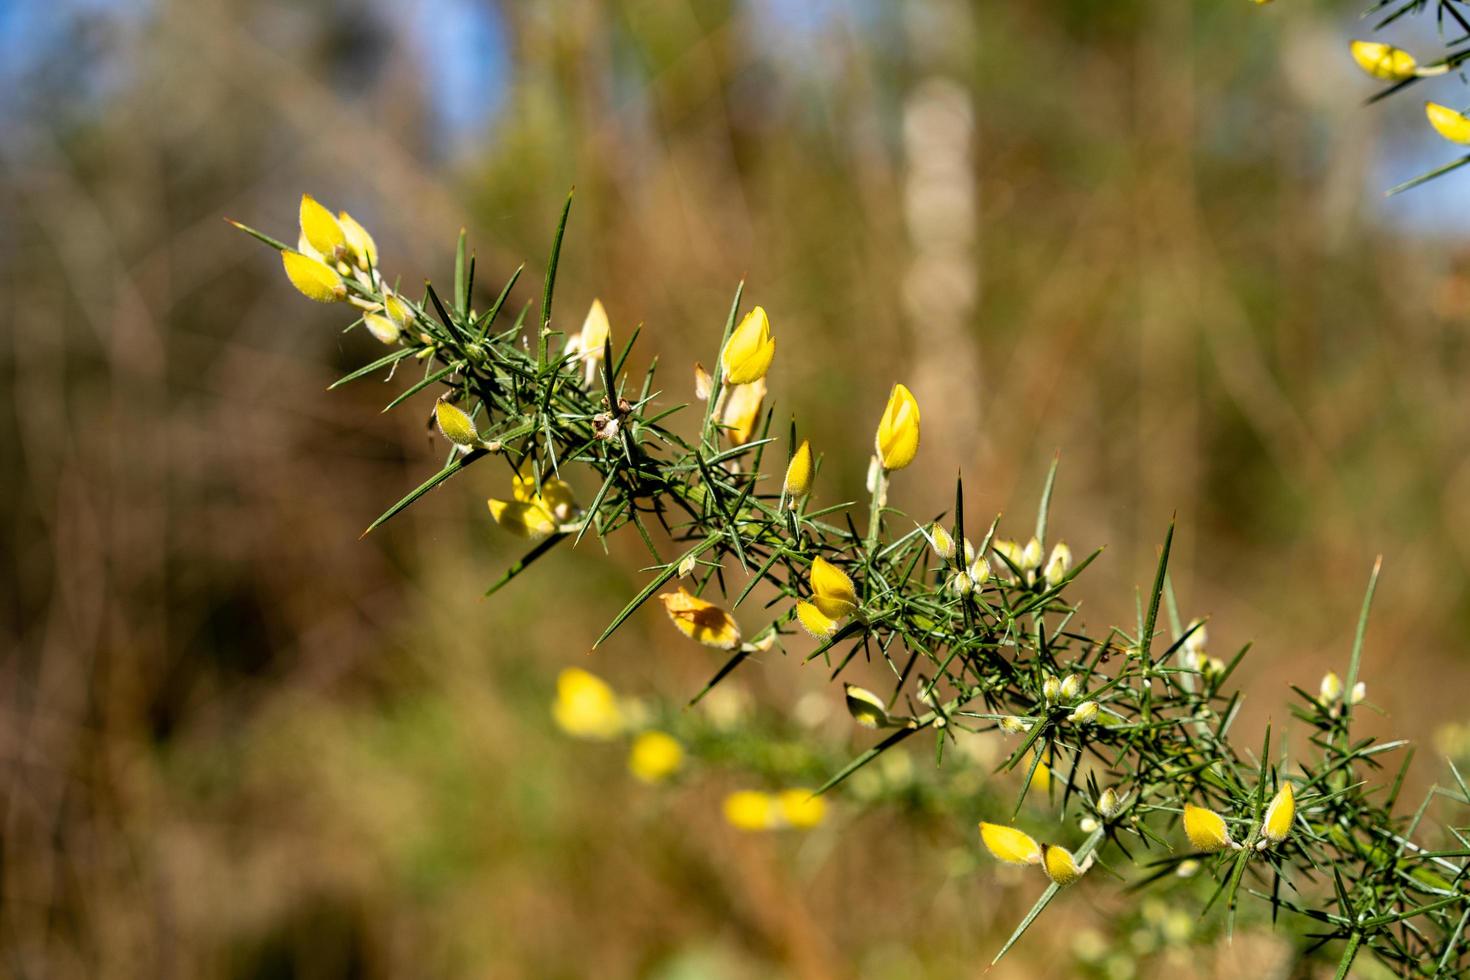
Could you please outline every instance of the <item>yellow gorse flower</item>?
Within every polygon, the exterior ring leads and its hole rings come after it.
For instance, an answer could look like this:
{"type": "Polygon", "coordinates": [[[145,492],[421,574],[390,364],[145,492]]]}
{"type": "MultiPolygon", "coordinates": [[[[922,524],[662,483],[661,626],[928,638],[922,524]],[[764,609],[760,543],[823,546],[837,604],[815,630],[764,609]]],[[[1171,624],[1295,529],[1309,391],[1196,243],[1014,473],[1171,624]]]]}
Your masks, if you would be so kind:
{"type": "Polygon", "coordinates": [[[739,626],[727,611],[681,588],[671,593],[664,593],[659,596],[670,619],[681,632],[700,643],[717,649],[732,650],[740,646],[741,636],[739,626]]]}
{"type": "Polygon", "coordinates": [[[610,739],[622,731],[624,720],[614,690],[602,680],[588,671],[578,668],[566,668],[558,674],[556,696],[551,709],[555,723],[568,734],[578,737],[594,739],[610,739]]]}
{"type": "Polygon", "coordinates": [[[1183,820],[1185,833],[1193,847],[1198,851],[1204,853],[1211,853],[1223,850],[1234,845],[1223,817],[1211,810],[1187,802],[1184,807],[1183,820]]]}
{"type": "Polygon", "coordinates": [[[571,485],[556,477],[544,477],[538,492],[534,478],[517,476],[512,481],[513,500],[537,505],[558,522],[572,521],[580,513],[571,485]]]}
{"type": "Polygon", "coordinates": [[[515,477],[512,481],[512,498],[509,502],[491,498],[487,502],[492,517],[504,529],[519,536],[538,541],[543,540],[559,530],[562,525],[574,520],[580,513],[571,486],[556,477],[544,477],[538,494],[534,479],[527,477],[515,477]]]}
{"type": "Polygon", "coordinates": [[[751,383],[737,385],[727,389],[720,399],[720,422],[733,445],[742,445],[749,441],[754,434],[768,386],[762,378],[751,383]]]}
{"type": "Polygon", "coordinates": [[[1428,120],[1438,134],[1449,141],[1461,144],[1470,144],[1470,117],[1441,104],[1426,101],[1425,109],[1428,120]]]}
{"type": "Polygon", "coordinates": [[[630,772],[640,781],[651,784],[663,781],[679,770],[683,764],[684,752],[682,745],[673,737],[662,731],[652,730],[640,733],[634,740],[629,752],[628,765],[630,772]]]}
{"type": "Polygon", "coordinates": [[[818,555],[813,561],[809,577],[809,583],[814,593],[813,602],[825,615],[839,619],[852,614],[858,605],[858,600],[852,580],[842,569],[818,555]]]}
{"type": "Polygon", "coordinates": [[[762,307],[756,306],[742,320],[732,333],[721,355],[725,382],[734,385],[746,385],[763,379],[774,359],[775,345],[767,315],[762,307]]]}
{"type": "Polygon", "coordinates": [[[599,299],[594,298],[590,307],[579,334],[568,341],[566,348],[566,354],[578,356],[584,364],[584,384],[590,386],[595,379],[596,373],[605,353],[606,342],[610,336],[610,321],[605,308],[599,299]]]}
{"type": "Polygon", "coordinates": [[[364,324],[370,333],[382,343],[391,345],[397,341],[400,335],[400,325],[392,318],[379,313],[364,313],[363,319],[364,324]]]}
{"type": "Polygon", "coordinates": [[[346,212],[338,212],[338,222],[346,240],[347,246],[356,264],[363,269],[376,268],[378,263],[377,247],[372,237],[365,228],[346,212]]]}
{"type": "Polygon", "coordinates": [[[808,440],[803,440],[789,462],[783,483],[783,491],[790,506],[794,508],[798,499],[809,494],[811,490],[813,477],[813,456],[808,440]]]}
{"type": "Polygon", "coordinates": [[[300,233],[312,249],[328,262],[335,262],[344,258],[350,250],[347,234],[338,219],[325,207],[308,194],[303,194],[299,209],[300,233]]]}
{"type": "Polygon", "coordinates": [[[1418,69],[1416,59],[1408,52],[1388,44],[1377,42],[1355,40],[1350,43],[1350,52],[1354,60],[1363,71],[1376,78],[1387,81],[1401,81],[1417,75],[1418,69]]]}
{"type": "Polygon", "coordinates": [[[1043,846],[1042,861],[1043,867],[1048,877],[1059,886],[1065,886],[1073,884],[1089,870],[1093,862],[1091,853],[1079,864],[1072,853],[1065,848],[1055,845],[1048,844],[1043,846]]]}
{"type": "Polygon", "coordinates": [[[807,601],[798,601],[796,608],[796,614],[799,623],[809,634],[818,639],[826,639],[835,634],[841,624],[838,619],[826,616],[814,603],[807,601]]]}
{"type": "Polygon", "coordinates": [[[287,249],[281,252],[284,268],[290,282],[301,294],[317,302],[330,303],[345,300],[347,296],[347,289],[340,274],[321,261],[303,253],[287,249]]]}
{"type": "Polygon", "coordinates": [[[777,825],[779,817],[778,802],[768,794],[752,790],[742,790],[728,794],[723,801],[723,814],[727,823],[738,829],[746,831],[757,831],[771,829],[777,825]]]}
{"type": "Polygon", "coordinates": [[[982,842],[989,852],[997,859],[1007,863],[1023,865],[1042,863],[1042,850],[1035,840],[1023,832],[1011,827],[982,822],[979,825],[982,842]]]}
{"type": "Polygon", "coordinates": [[[1258,849],[1284,841],[1289,834],[1295,817],[1296,809],[1293,786],[1290,782],[1283,782],[1280,788],[1267,809],[1261,830],[1261,838],[1257,845],[1258,849]]]}
{"type": "Polygon", "coordinates": [[[890,722],[885,705],[881,697],[866,689],[850,684],[844,684],[846,706],[849,712],[857,723],[868,728],[886,727],[890,722]]]}
{"type": "Polygon", "coordinates": [[[515,535],[536,541],[543,540],[557,531],[557,524],[548,512],[539,504],[523,501],[506,501],[490,498],[486,502],[492,517],[501,528],[515,535]]]}
{"type": "Polygon", "coordinates": [[[920,438],[920,411],[916,400],[907,387],[900,383],[895,384],[880,421],[875,440],[877,454],[884,470],[893,471],[905,468],[913,462],[918,450],[920,438]]]}

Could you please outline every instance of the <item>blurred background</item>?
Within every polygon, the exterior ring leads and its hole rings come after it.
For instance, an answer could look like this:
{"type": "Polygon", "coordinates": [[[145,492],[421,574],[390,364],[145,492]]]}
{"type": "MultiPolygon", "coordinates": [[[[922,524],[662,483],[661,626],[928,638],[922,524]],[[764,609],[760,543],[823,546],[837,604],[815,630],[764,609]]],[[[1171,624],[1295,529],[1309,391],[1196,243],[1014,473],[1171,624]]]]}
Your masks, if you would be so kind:
{"type": "MultiPolygon", "coordinates": [[[[403,381],[324,389],[381,348],[289,290],[276,257],[220,220],[229,216],[291,241],[302,190],[351,212],[374,232],[389,278],[447,280],[459,227],[466,226],[488,296],[522,259],[538,284],[561,199],[575,183],[555,324],[575,330],[594,295],[605,301],[618,337],[643,324],[635,368],[658,356],[666,403],[690,399],[692,361],[711,362],[735,282],[769,311],[780,342],[771,395],[828,457],[816,493],[824,505],[859,497],[873,429],[892,381],[907,382],[925,409],[923,453],[895,483],[893,501],[922,519],[948,507],[958,468],[974,524],[1000,512],[1024,540],[1047,464],[1062,454],[1052,529],[1080,552],[1108,548],[1079,584],[1090,627],[1129,622],[1171,515],[1178,515],[1174,578],[1185,616],[1207,616],[1214,654],[1256,643],[1237,676],[1248,694],[1237,734],[1251,746],[1268,720],[1286,724],[1288,689],[1345,667],[1357,608],[1375,554],[1386,562],[1364,665],[1374,730],[1420,741],[1415,787],[1443,777],[1444,754],[1465,755],[1470,614],[1470,412],[1465,404],[1470,258],[1462,222],[1470,182],[1458,174],[1388,201],[1381,190],[1453,155],[1421,121],[1420,96],[1464,104],[1456,76],[1364,109],[1374,86],[1347,58],[1362,3],[1135,0],[968,4],[952,0],[502,0],[12,0],[0,4],[0,386],[0,555],[0,974],[19,977],[975,977],[1041,888],[978,861],[972,813],[963,806],[836,801],[824,825],[805,833],[743,834],[720,819],[720,799],[750,777],[706,760],[658,788],[629,778],[621,746],[568,739],[548,712],[560,668],[581,665],[649,704],[681,705],[719,665],[647,608],[592,656],[589,642],[646,579],[637,540],[558,552],[490,602],[478,596],[521,551],[484,513],[501,476],[476,469],[365,540],[361,529],[440,464],[423,426],[433,396],[378,414],[403,381]]],[[[1283,933],[1248,929],[1231,946],[1163,929],[1158,906],[1111,926],[1115,887],[1048,915],[993,976],[1312,976],[1283,933]]],[[[812,739],[836,761],[863,747],[819,674],[775,653],[743,670],[716,712],[812,739]]],[[[923,786],[933,752],[882,778],[923,786]]],[[[1426,25],[1405,25],[1398,42],[1428,58],[1426,25]]]]}

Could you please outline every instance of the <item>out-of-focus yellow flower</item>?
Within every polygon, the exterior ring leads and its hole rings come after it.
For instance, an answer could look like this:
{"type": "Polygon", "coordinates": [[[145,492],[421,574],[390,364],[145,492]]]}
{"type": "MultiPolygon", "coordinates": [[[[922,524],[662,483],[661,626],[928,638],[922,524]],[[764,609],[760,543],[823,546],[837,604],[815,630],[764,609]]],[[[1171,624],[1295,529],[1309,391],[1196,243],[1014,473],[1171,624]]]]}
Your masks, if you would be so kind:
{"type": "Polygon", "coordinates": [[[556,697],[552,707],[553,720],[565,732],[576,737],[605,740],[618,735],[623,727],[623,718],[614,690],[596,675],[579,668],[566,668],[558,674],[556,697]]]}
{"type": "Polygon", "coordinates": [[[732,333],[721,355],[725,382],[734,385],[747,385],[764,378],[773,360],[775,345],[767,315],[762,307],[756,306],[742,320],[732,333]]]}
{"type": "Polygon", "coordinates": [[[808,441],[804,439],[790,460],[783,483],[783,491],[790,507],[794,509],[798,500],[810,493],[813,479],[813,455],[808,441]]]}
{"type": "Polygon", "coordinates": [[[866,689],[850,684],[844,684],[846,707],[856,722],[867,728],[879,728],[889,725],[889,719],[884,702],[878,695],[866,689]]]}
{"type": "Polygon", "coordinates": [[[1433,102],[1426,102],[1425,107],[1427,118],[1438,134],[1449,141],[1461,144],[1470,144],[1470,117],[1441,104],[1433,102]]]}
{"type": "Polygon", "coordinates": [[[628,765],[630,771],[638,780],[651,784],[663,781],[680,769],[684,758],[684,750],[677,740],[662,731],[651,730],[640,733],[634,740],[629,752],[628,765]]]}
{"type": "Polygon", "coordinates": [[[326,303],[338,302],[347,299],[347,290],[341,275],[324,263],[303,253],[287,249],[281,252],[284,268],[290,282],[301,294],[314,301],[326,303]]]}
{"type": "Polygon", "coordinates": [[[520,502],[536,504],[557,521],[566,522],[575,518],[579,511],[571,486],[559,478],[548,476],[542,478],[539,494],[533,477],[513,477],[512,486],[513,499],[520,502]]]}
{"type": "Polygon", "coordinates": [[[1350,43],[1350,52],[1357,65],[1369,75],[1384,81],[1401,81],[1415,76],[1419,70],[1416,60],[1409,52],[1385,43],[1355,40],[1350,43]]]}
{"type": "Polygon", "coordinates": [[[1184,807],[1183,820],[1185,832],[1192,846],[1198,851],[1204,853],[1211,853],[1223,850],[1234,845],[1223,817],[1211,810],[1187,802],[1184,807]]]}
{"type": "Polygon", "coordinates": [[[377,267],[378,259],[377,247],[372,237],[365,228],[343,210],[338,215],[338,222],[345,237],[348,248],[357,266],[364,270],[377,267]]]}
{"type": "Polygon", "coordinates": [[[1358,681],[1354,685],[1347,698],[1349,705],[1357,705],[1366,699],[1366,683],[1362,681],[1358,681]]]}
{"type": "Polygon", "coordinates": [[[1043,867],[1048,877],[1057,885],[1066,886],[1074,883],[1091,867],[1093,860],[1090,854],[1080,865],[1072,853],[1065,848],[1049,844],[1043,848],[1043,867]]]}
{"type": "Polygon", "coordinates": [[[1293,786],[1290,782],[1284,781],[1270,804],[1265,815],[1261,831],[1261,838],[1257,845],[1258,849],[1282,842],[1289,835],[1294,819],[1296,811],[1293,786]]]}
{"type": "Polygon", "coordinates": [[[1023,832],[1011,827],[981,822],[979,828],[983,844],[994,857],[1006,863],[1023,865],[1041,863],[1042,858],[1041,848],[1033,838],[1023,832]]]}
{"type": "Polygon", "coordinates": [[[501,528],[518,536],[536,541],[543,540],[557,531],[557,523],[545,509],[538,504],[519,500],[507,501],[489,498],[487,504],[492,517],[501,528]]]}
{"type": "Polygon", "coordinates": [[[390,317],[377,313],[370,312],[363,315],[364,324],[368,330],[376,339],[385,344],[394,344],[400,336],[400,328],[398,323],[390,317]]]}
{"type": "Polygon", "coordinates": [[[1319,700],[1325,705],[1330,706],[1341,698],[1343,688],[1342,681],[1334,671],[1329,671],[1322,677],[1319,687],[1319,700]]]}
{"type": "Polygon", "coordinates": [[[912,463],[918,451],[920,439],[920,411],[916,399],[905,385],[899,383],[894,385],[880,421],[875,438],[876,453],[884,470],[895,471],[906,467],[912,463]]]}
{"type": "Polygon", "coordinates": [[[566,348],[566,354],[578,356],[584,364],[584,385],[590,386],[593,382],[605,352],[606,342],[610,335],[610,322],[604,306],[599,299],[594,298],[579,334],[568,341],[566,348]]]}
{"type": "MultiPolygon", "coordinates": [[[[1033,771],[1032,769],[1028,788],[1040,792],[1049,792],[1052,786],[1053,774],[1045,758],[1041,762],[1037,763],[1033,771]]],[[[1029,769],[1035,750],[1027,753],[1021,764],[1022,768],[1029,769]]]]}
{"type": "Polygon", "coordinates": [[[728,794],[723,801],[723,812],[725,820],[733,827],[746,831],[758,831],[771,829],[777,825],[779,820],[779,804],[770,794],[752,790],[742,790],[728,794]]]}
{"type": "Polygon", "coordinates": [[[558,478],[549,476],[542,479],[540,492],[538,494],[533,477],[517,477],[512,479],[512,501],[504,501],[492,498],[487,501],[492,516],[503,529],[532,540],[544,540],[580,514],[571,486],[558,478]]]}
{"type": "Polygon", "coordinates": [[[778,806],[781,817],[789,826],[799,829],[809,829],[820,825],[825,819],[827,808],[824,797],[814,795],[809,788],[790,788],[780,792],[778,796],[778,806]]]}
{"type": "Polygon", "coordinates": [[[853,583],[847,574],[837,566],[819,556],[813,560],[808,582],[813,592],[812,603],[825,615],[833,619],[840,619],[852,614],[858,606],[858,600],[853,583]]]}
{"type": "Polygon", "coordinates": [[[740,646],[741,636],[739,626],[730,614],[723,609],[694,595],[681,587],[673,593],[663,593],[659,596],[670,619],[682,633],[702,644],[719,649],[732,650],[740,646]]]}
{"type": "Polygon", "coordinates": [[[466,451],[481,444],[481,439],[474,422],[470,415],[448,401],[441,398],[435,405],[435,418],[437,425],[444,437],[462,451],[466,451]]]}
{"type": "Polygon", "coordinates": [[[753,383],[738,385],[729,388],[722,394],[719,419],[733,445],[743,445],[751,439],[758,423],[767,387],[764,379],[758,379],[753,383]]]}
{"type": "Polygon", "coordinates": [[[308,244],[328,262],[336,262],[345,257],[350,250],[347,235],[337,218],[309,194],[303,194],[299,210],[300,231],[308,244]]]}

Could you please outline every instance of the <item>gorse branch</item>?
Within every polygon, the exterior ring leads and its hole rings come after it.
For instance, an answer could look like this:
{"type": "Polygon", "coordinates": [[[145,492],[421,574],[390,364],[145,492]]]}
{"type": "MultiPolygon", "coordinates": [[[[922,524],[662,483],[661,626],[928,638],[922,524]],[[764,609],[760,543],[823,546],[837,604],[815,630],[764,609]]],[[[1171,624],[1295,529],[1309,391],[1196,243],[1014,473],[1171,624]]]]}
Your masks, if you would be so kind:
{"type": "MultiPolygon", "coordinates": [[[[967,537],[962,482],[951,521],[914,522],[888,502],[920,448],[921,413],[916,395],[897,383],[876,421],[865,526],[857,527],[848,504],[815,506],[821,460],[792,424],[778,433],[764,398],[778,339],[762,307],[743,311],[743,286],[735,291],[713,371],[695,368],[696,431],[681,435],[672,422],[685,405],[656,387],[653,366],[636,379],[626,369],[636,332],[619,345],[601,303],[595,303],[578,333],[557,331],[551,316],[556,266],[569,212],[558,223],[534,332],[506,309],[519,269],[482,313],[473,303],[474,262],[460,237],[453,293],[445,299],[430,286],[414,301],[387,284],[367,231],[305,197],[297,249],[251,231],[280,254],[291,283],[313,300],[342,304],[391,352],[338,382],[413,366],[421,373],[388,407],[429,388],[437,392],[432,421],[448,444],[444,466],[373,521],[370,532],[467,467],[489,463],[505,469],[508,493],[487,503],[494,522],[530,544],[526,554],[489,587],[498,591],[557,546],[633,527],[649,553],[651,577],[594,642],[603,643],[655,596],[677,631],[723,655],[700,699],[758,651],[781,650],[805,632],[808,661],[822,660],[835,684],[857,656],[886,664],[894,680],[886,696],[846,683],[842,696],[855,722],[882,732],[880,742],[831,773],[818,793],[829,791],[904,740],[930,738],[942,764],[946,747],[986,731],[1012,738],[1002,768],[1024,774],[1017,797],[980,825],[982,844],[1000,861],[1037,866],[1051,884],[1002,949],[1003,956],[1057,896],[1104,860],[1137,889],[1198,873],[1201,912],[1220,907],[1232,927],[1242,898],[1302,917],[1316,946],[1340,940],[1342,973],[1365,949],[1406,976],[1458,976],[1469,959],[1466,837],[1451,827],[1445,847],[1414,843],[1434,800],[1470,805],[1466,784],[1435,789],[1410,813],[1399,802],[1408,757],[1387,787],[1372,778],[1402,744],[1357,735],[1352,721],[1367,691],[1358,675],[1376,565],[1343,681],[1330,672],[1315,693],[1297,689],[1293,713],[1309,734],[1310,751],[1290,759],[1270,729],[1259,748],[1243,749],[1230,737],[1241,695],[1227,685],[1246,648],[1226,660],[1209,655],[1204,624],[1180,622],[1167,575],[1174,528],[1164,538],[1155,575],[1133,624],[1093,635],[1080,626],[1067,589],[1098,553],[1076,561],[1066,544],[1047,542],[1054,462],[1029,541],[1004,540],[992,520],[975,546],[967,537]],[[585,470],[598,489],[584,503],[563,476],[585,470]],[[1023,820],[1047,829],[1041,842],[1014,824],[1023,820]],[[1081,817],[1075,850],[1056,842],[1077,832],[1066,816],[1081,817]],[[765,617],[751,610],[755,588],[764,587],[765,617]]],[[[563,725],[608,732],[611,695],[583,671],[568,682],[591,714],[563,725]]],[[[635,747],[636,771],[658,773],[677,763],[679,746],[645,733],[635,747]]],[[[731,799],[726,814],[736,825],[763,820],[759,799],[731,799]]],[[[804,793],[785,801],[792,822],[813,818],[804,793]]]]}

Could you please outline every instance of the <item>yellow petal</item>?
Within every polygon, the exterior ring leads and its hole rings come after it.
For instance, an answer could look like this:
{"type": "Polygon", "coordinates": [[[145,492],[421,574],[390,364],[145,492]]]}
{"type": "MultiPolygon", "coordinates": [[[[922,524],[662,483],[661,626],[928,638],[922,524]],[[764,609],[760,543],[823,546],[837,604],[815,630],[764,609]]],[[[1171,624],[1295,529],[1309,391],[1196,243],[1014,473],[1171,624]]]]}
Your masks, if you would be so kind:
{"type": "Polygon", "coordinates": [[[557,531],[557,524],[550,514],[538,504],[521,501],[503,501],[492,498],[487,501],[492,518],[504,529],[519,536],[534,540],[542,540],[557,531]]]}
{"type": "Polygon", "coordinates": [[[745,316],[733,332],[722,354],[725,382],[735,385],[750,384],[764,377],[774,357],[775,345],[767,315],[762,307],[757,306],[745,316]]]}
{"type": "Polygon", "coordinates": [[[375,242],[365,228],[344,211],[338,214],[338,221],[345,238],[347,246],[351,252],[357,265],[364,270],[378,267],[378,255],[375,242]]]}
{"type": "Polygon", "coordinates": [[[1223,817],[1213,811],[1187,802],[1184,808],[1183,820],[1185,832],[1192,846],[1198,851],[1205,853],[1211,853],[1222,850],[1232,844],[1228,829],[1223,817]]]}
{"type": "Polygon", "coordinates": [[[819,556],[813,560],[809,580],[811,588],[818,598],[842,602],[854,607],[859,603],[853,583],[847,574],[834,564],[819,556]]]}
{"type": "Polygon", "coordinates": [[[1416,75],[1417,65],[1415,58],[1406,51],[1381,42],[1354,40],[1350,45],[1351,55],[1362,70],[1376,78],[1388,81],[1401,81],[1416,75]]]}
{"type": "Polygon", "coordinates": [[[435,406],[435,418],[441,433],[452,443],[460,447],[469,447],[478,445],[480,441],[479,435],[472,419],[467,413],[447,401],[440,399],[435,406]]]}
{"type": "Polygon", "coordinates": [[[1470,117],[1438,103],[1426,102],[1425,107],[1427,118],[1434,129],[1444,138],[1455,143],[1470,144],[1470,117]]]}
{"type": "Polygon", "coordinates": [[[408,326],[413,316],[411,307],[397,295],[393,293],[385,293],[384,312],[400,326],[408,326]]]}
{"type": "Polygon", "coordinates": [[[1072,884],[1082,876],[1091,865],[1090,859],[1079,866],[1074,856],[1065,848],[1049,844],[1043,848],[1043,866],[1049,878],[1058,885],[1065,886],[1072,884]]]}
{"type": "Polygon", "coordinates": [[[1262,827],[1262,837],[1273,843],[1281,843],[1290,833],[1296,810],[1293,787],[1290,782],[1284,782],[1268,807],[1262,827]]]}
{"type": "Polygon", "coordinates": [[[797,603],[796,610],[797,618],[804,629],[814,637],[820,639],[827,639],[836,633],[840,624],[837,618],[829,617],[811,602],[802,601],[797,603]]]}
{"type": "Polygon", "coordinates": [[[376,339],[386,344],[393,344],[398,340],[400,333],[400,328],[397,322],[390,317],[375,313],[365,313],[364,318],[364,324],[376,339]]]}
{"type": "Polygon", "coordinates": [[[676,592],[663,594],[659,596],[670,619],[681,632],[700,643],[719,649],[732,650],[740,645],[741,636],[738,624],[725,610],[680,588],[676,592]]]}
{"type": "Polygon", "coordinates": [[[875,446],[883,468],[890,471],[899,470],[911,464],[917,454],[920,438],[920,411],[914,396],[903,384],[895,384],[881,419],[875,439],[875,446]]]}
{"type": "Polygon", "coordinates": [[[512,479],[512,498],[517,501],[536,504],[559,521],[568,521],[575,517],[579,509],[571,486],[561,479],[551,476],[543,476],[539,494],[533,477],[518,477],[512,479]]]}
{"type": "Polygon", "coordinates": [[[778,818],[777,802],[766,793],[749,790],[742,790],[726,795],[723,804],[723,813],[727,822],[738,829],[749,831],[767,830],[776,825],[778,818]]]}
{"type": "Polygon", "coordinates": [[[332,213],[308,194],[303,194],[299,211],[301,233],[313,248],[325,258],[334,259],[348,250],[347,237],[341,225],[332,213]]]}
{"type": "Polygon", "coordinates": [[[347,292],[341,276],[334,270],[322,262],[296,251],[285,250],[281,253],[285,271],[292,285],[306,297],[318,302],[330,303],[345,300],[347,292]]]}
{"type": "Polygon", "coordinates": [[[661,782],[676,772],[682,765],[684,757],[683,747],[676,739],[664,732],[651,730],[639,734],[631,746],[628,761],[629,770],[639,780],[649,784],[661,782]]]}
{"type": "Polygon", "coordinates": [[[617,735],[624,724],[614,691],[604,681],[587,671],[577,668],[567,668],[560,672],[557,682],[557,693],[552,709],[553,719],[562,730],[577,737],[600,739],[608,739],[617,735]]]}
{"type": "Polygon", "coordinates": [[[826,814],[826,803],[824,797],[813,795],[811,790],[804,788],[793,788],[781,791],[777,799],[780,815],[789,826],[800,829],[809,829],[822,823],[826,814]]]}
{"type": "Polygon", "coordinates": [[[873,692],[850,684],[844,684],[847,710],[860,725],[870,729],[888,726],[889,720],[883,700],[873,692]]]}
{"type": "Polygon", "coordinates": [[[580,335],[580,349],[585,357],[599,360],[603,356],[605,343],[610,335],[610,322],[604,306],[599,299],[594,299],[582,327],[580,335]]]}
{"type": "Polygon", "coordinates": [[[737,385],[727,390],[724,397],[720,421],[732,443],[736,445],[742,445],[750,440],[758,423],[763,401],[767,388],[764,379],[758,379],[753,383],[737,385]]]}
{"type": "Polygon", "coordinates": [[[1010,827],[983,822],[979,824],[982,841],[989,852],[996,858],[1006,863],[1019,864],[1036,864],[1042,861],[1041,849],[1034,839],[1025,833],[1010,827]]]}
{"type": "Polygon", "coordinates": [[[783,484],[783,491],[789,498],[794,499],[805,496],[810,493],[813,473],[813,458],[811,449],[808,441],[803,440],[789,462],[783,484]]]}

